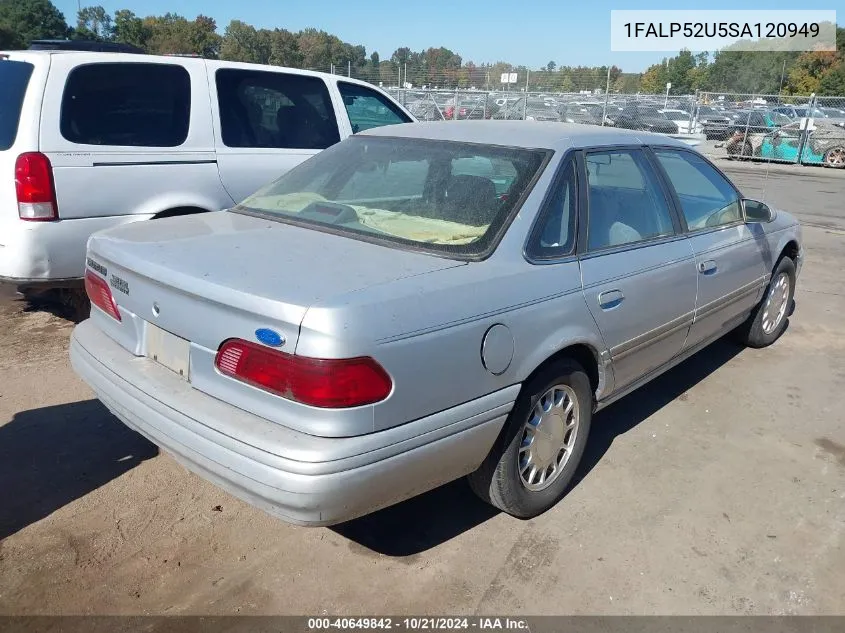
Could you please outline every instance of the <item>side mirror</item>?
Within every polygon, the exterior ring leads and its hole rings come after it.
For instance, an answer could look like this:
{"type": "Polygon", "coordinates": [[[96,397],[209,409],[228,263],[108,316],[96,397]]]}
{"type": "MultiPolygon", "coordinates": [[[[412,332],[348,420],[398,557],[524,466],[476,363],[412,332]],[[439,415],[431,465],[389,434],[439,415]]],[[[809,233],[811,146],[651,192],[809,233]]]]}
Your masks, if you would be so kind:
{"type": "Polygon", "coordinates": [[[746,222],[760,223],[764,223],[773,221],[775,215],[769,206],[762,202],[749,199],[742,199],[743,210],[746,222]]]}

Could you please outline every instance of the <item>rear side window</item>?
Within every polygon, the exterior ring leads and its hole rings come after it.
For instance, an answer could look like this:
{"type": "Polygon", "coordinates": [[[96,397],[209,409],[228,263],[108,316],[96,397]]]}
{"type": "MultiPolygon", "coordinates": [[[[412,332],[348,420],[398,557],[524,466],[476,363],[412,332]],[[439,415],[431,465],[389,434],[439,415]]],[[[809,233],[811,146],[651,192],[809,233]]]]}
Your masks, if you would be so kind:
{"type": "Polygon", "coordinates": [[[362,86],[345,82],[337,82],[354,133],[381,126],[410,122],[410,118],[401,111],[398,107],[382,94],[362,86]]]}
{"type": "Polygon", "coordinates": [[[0,102],[0,151],[8,150],[14,144],[17,134],[22,106],[28,84],[34,68],[31,64],[16,61],[0,60],[0,102]]]}
{"type": "Polygon", "coordinates": [[[108,146],[156,147],[175,147],[183,144],[188,136],[191,103],[189,74],[183,67],[176,65],[140,63],[104,63],[79,66],[69,74],[63,97],[60,123],[62,136],[71,143],[108,146]]]}
{"type": "Polygon", "coordinates": [[[232,69],[221,69],[215,73],[223,144],[228,147],[247,148],[324,149],[338,142],[340,138],[334,111],[325,81],[317,77],[272,72],[232,69]]]}

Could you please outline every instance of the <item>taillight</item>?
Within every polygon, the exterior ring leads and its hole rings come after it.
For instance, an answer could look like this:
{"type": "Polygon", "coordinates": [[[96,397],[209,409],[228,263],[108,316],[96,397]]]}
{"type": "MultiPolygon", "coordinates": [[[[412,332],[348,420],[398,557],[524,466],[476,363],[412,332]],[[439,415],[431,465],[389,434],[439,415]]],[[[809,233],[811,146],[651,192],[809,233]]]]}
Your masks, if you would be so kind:
{"type": "Polygon", "coordinates": [[[223,343],[216,356],[215,366],[223,374],[290,400],[321,408],[343,408],[360,406],[384,400],[391,392],[392,382],[385,370],[373,358],[365,357],[346,359],[315,359],[285,353],[239,339],[232,339],[223,343]]]}
{"type": "Polygon", "coordinates": [[[114,318],[118,321],[122,320],[118,309],[110,289],[106,281],[89,270],[86,270],[85,277],[85,290],[92,304],[96,306],[114,318]]]}
{"type": "Polygon", "coordinates": [[[58,219],[56,195],[52,168],[49,158],[40,152],[23,153],[17,158],[15,166],[15,182],[19,216],[22,220],[35,221],[49,221],[58,219]]]}

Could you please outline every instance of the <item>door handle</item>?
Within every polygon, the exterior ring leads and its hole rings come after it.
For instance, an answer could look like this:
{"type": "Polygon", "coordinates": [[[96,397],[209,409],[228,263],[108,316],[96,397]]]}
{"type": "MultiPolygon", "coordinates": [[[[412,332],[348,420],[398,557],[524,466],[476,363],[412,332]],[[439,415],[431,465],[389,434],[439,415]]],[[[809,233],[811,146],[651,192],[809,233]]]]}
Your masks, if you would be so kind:
{"type": "Polygon", "coordinates": [[[600,307],[604,310],[610,310],[619,306],[624,299],[623,293],[619,290],[611,290],[609,291],[604,291],[598,295],[598,302],[600,307]]]}
{"type": "Polygon", "coordinates": [[[699,262],[698,267],[699,272],[706,275],[715,273],[717,270],[717,266],[716,262],[712,260],[699,262]]]}

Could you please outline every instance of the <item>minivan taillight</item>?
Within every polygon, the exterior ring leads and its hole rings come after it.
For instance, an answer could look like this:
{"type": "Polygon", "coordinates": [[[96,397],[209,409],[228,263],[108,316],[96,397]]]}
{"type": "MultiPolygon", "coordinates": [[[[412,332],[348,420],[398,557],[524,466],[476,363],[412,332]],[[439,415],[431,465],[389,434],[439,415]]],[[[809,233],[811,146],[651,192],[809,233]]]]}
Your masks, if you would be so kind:
{"type": "Polygon", "coordinates": [[[118,321],[122,321],[119,311],[108,284],[104,279],[98,276],[90,270],[86,270],[85,277],[85,290],[92,304],[96,306],[118,321]]]}
{"type": "Polygon", "coordinates": [[[22,220],[33,221],[50,221],[58,219],[57,205],[52,166],[48,157],[40,152],[23,153],[17,158],[15,166],[15,182],[19,216],[22,220]]]}
{"type": "Polygon", "coordinates": [[[215,359],[215,366],[223,374],[287,399],[320,408],[346,408],[371,404],[385,399],[391,392],[392,382],[385,370],[372,358],[364,357],[345,359],[317,359],[288,354],[240,339],[230,339],[221,345],[215,359]]]}

